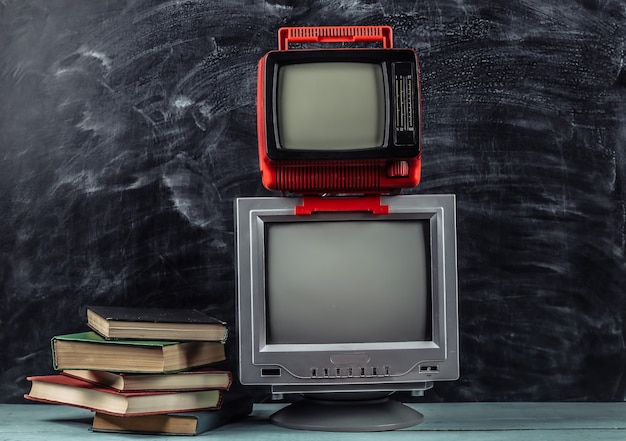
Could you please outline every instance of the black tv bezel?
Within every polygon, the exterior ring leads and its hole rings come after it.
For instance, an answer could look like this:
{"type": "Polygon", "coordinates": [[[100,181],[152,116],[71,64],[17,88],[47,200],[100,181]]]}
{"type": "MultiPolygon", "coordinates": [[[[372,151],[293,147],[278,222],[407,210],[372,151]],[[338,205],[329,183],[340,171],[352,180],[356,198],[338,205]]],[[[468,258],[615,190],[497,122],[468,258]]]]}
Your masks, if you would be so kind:
{"type": "Polygon", "coordinates": [[[421,99],[419,87],[419,72],[417,54],[411,49],[309,49],[289,51],[272,51],[265,56],[264,101],[265,151],[270,160],[283,161],[348,160],[402,159],[419,157],[421,150],[421,99]],[[280,144],[277,111],[277,93],[278,73],[281,66],[293,64],[314,63],[321,62],[358,62],[379,64],[383,70],[383,79],[385,83],[385,100],[388,104],[385,110],[385,132],[382,146],[368,146],[363,149],[333,150],[303,150],[283,149],[280,144]],[[408,143],[396,141],[395,118],[395,108],[396,104],[394,91],[394,70],[397,63],[409,63],[412,81],[412,99],[417,105],[412,115],[412,125],[415,129],[413,139],[408,143]]]}
{"type": "Polygon", "coordinates": [[[263,216],[263,268],[264,272],[262,277],[264,282],[263,294],[265,316],[261,320],[264,325],[265,336],[264,340],[266,345],[270,346],[287,345],[356,345],[371,342],[344,341],[331,343],[317,342],[310,343],[300,342],[278,342],[271,339],[272,329],[269,305],[272,296],[268,284],[268,276],[267,257],[269,250],[269,239],[270,231],[273,226],[285,224],[326,223],[355,222],[370,223],[376,222],[412,223],[421,225],[424,242],[424,248],[423,252],[426,268],[426,287],[425,296],[426,310],[424,314],[426,325],[424,339],[413,338],[406,340],[392,340],[377,342],[384,344],[396,344],[408,341],[419,341],[432,343],[437,332],[434,328],[436,313],[433,306],[433,254],[437,255],[435,239],[437,227],[432,218],[426,216],[422,217],[411,215],[395,214],[384,216],[368,213],[359,213],[356,217],[354,212],[343,213],[339,212],[325,213],[315,213],[309,216],[263,216]]]}

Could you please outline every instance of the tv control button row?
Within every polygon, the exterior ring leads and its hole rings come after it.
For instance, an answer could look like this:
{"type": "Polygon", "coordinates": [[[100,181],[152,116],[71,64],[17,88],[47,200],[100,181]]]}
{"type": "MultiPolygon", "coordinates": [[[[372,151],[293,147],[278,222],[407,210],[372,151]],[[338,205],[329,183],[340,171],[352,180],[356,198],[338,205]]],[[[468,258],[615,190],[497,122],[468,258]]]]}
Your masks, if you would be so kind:
{"type": "Polygon", "coordinates": [[[388,366],[382,368],[374,367],[353,367],[319,368],[311,368],[311,378],[345,378],[362,377],[360,378],[385,377],[390,376],[390,370],[388,366]]]}

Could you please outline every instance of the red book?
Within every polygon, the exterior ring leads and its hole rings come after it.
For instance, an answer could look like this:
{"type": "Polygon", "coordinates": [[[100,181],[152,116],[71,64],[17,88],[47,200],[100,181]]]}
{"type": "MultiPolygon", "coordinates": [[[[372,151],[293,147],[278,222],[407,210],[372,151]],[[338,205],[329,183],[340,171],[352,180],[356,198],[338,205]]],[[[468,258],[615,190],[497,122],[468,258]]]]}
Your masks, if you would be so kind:
{"type": "Polygon", "coordinates": [[[47,376],[35,376],[26,378],[32,383],[30,393],[25,395],[26,399],[55,404],[61,404],[84,408],[103,413],[121,416],[159,414],[200,410],[217,409],[222,405],[222,392],[218,390],[180,391],[156,392],[152,391],[130,392],[121,392],[65,375],[49,375],[47,376]]]}

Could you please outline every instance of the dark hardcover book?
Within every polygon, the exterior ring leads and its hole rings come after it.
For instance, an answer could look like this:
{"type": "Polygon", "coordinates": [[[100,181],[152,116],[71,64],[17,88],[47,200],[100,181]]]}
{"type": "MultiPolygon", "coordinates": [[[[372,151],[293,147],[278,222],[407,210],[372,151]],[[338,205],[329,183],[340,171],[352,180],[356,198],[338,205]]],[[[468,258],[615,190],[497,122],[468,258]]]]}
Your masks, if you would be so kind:
{"type": "Polygon", "coordinates": [[[175,412],[194,411],[202,409],[217,409],[221,406],[222,398],[222,391],[217,390],[157,392],[153,391],[121,392],[72,377],[65,375],[49,375],[45,376],[34,376],[26,378],[32,383],[30,392],[24,396],[28,399],[42,402],[67,405],[89,409],[95,411],[119,416],[161,414],[175,412]]]}
{"type": "Polygon", "coordinates": [[[83,369],[117,372],[156,373],[176,372],[207,365],[225,359],[224,343],[216,342],[192,341],[186,342],[135,340],[107,340],[94,331],[62,335],[52,337],[52,352],[54,368],[58,370],[83,369]]]}
{"type": "Polygon", "coordinates": [[[220,409],[214,410],[141,416],[134,416],[120,417],[96,412],[93,419],[92,430],[98,432],[132,433],[151,434],[184,435],[195,435],[218,428],[226,424],[231,423],[246,417],[251,413],[253,406],[253,400],[248,396],[225,393],[220,409]]]}
{"type": "Polygon", "coordinates": [[[218,319],[193,309],[138,308],[130,307],[104,306],[89,306],[87,310],[87,325],[104,337],[110,339],[138,339],[188,341],[214,341],[225,342],[228,334],[228,329],[226,323],[218,319]]]}

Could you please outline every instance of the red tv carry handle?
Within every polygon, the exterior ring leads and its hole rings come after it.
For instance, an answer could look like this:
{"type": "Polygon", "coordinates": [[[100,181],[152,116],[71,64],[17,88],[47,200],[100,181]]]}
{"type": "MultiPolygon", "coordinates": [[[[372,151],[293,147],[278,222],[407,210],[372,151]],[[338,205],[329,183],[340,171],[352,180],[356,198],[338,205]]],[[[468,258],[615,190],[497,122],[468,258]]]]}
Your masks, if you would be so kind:
{"type": "Polygon", "coordinates": [[[377,42],[382,42],[384,48],[388,49],[393,48],[393,34],[391,26],[314,26],[310,27],[284,27],[279,29],[278,34],[278,46],[279,50],[289,50],[289,43],[332,43],[377,42]]]}

